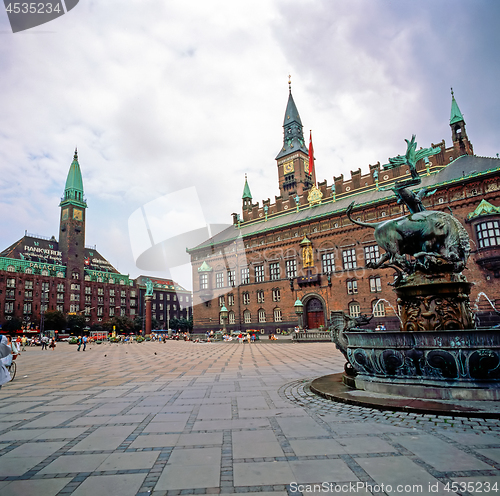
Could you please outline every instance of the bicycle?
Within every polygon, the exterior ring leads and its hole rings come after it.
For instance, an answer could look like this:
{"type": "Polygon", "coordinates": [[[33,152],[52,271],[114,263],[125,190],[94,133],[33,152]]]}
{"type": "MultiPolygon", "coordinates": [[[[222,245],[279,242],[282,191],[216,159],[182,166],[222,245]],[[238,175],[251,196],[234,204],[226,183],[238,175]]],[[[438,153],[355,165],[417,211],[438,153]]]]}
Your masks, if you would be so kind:
{"type": "Polygon", "coordinates": [[[7,371],[8,370],[11,377],[11,383],[14,379],[17,371],[17,366],[15,361],[13,360],[10,366],[6,366],[7,371]]]}

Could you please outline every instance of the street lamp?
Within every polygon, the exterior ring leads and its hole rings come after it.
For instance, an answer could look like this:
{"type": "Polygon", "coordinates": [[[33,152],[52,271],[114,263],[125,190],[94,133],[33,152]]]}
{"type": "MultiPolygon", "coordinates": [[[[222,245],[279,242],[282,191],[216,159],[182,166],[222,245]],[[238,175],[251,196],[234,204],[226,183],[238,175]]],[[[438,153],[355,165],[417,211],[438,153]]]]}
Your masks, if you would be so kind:
{"type": "Polygon", "coordinates": [[[301,328],[301,320],[303,312],[303,304],[299,298],[298,297],[294,305],[295,313],[296,313],[298,317],[299,331],[301,328]]]}
{"type": "Polygon", "coordinates": [[[43,336],[44,331],[44,327],[45,307],[46,300],[45,298],[46,294],[50,292],[50,291],[51,290],[47,289],[46,290],[42,290],[41,295],[41,313],[40,332],[40,336],[43,336]]]}
{"type": "Polygon", "coordinates": [[[223,333],[225,336],[226,332],[226,320],[228,316],[228,311],[224,304],[223,304],[220,310],[220,317],[222,321],[223,327],[223,333]]]}

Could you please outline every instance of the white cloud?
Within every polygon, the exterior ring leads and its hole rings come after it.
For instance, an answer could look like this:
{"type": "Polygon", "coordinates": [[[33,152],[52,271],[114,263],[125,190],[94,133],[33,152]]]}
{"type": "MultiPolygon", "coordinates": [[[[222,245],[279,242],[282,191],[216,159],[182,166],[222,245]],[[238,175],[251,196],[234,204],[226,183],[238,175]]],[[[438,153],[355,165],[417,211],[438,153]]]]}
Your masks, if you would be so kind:
{"type": "Polygon", "coordinates": [[[5,13],[1,13],[0,63],[2,68],[0,166],[1,243],[5,248],[27,231],[50,235],[58,233],[59,203],[75,144],[78,148],[88,205],[87,244],[97,244],[99,251],[123,272],[138,275],[128,236],[128,217],[147,202],[184,188],[196,187],[207,223],[230,222],[230,213],[240,211],[245,172],[256,202],[278,194],[275,158],[282,143],[282,123],[287,97],[287,75],[291,71],[293,93],[306,131],[313,130],[318,180],[331,178],[382,161],[404,151],[404,139],[415,133],[421,146],[449,137],[450,85],[455,86],[457,100],[467,120],[468,131],[478,154],[491,155],[499,151],[495,140],[500,111],[496,93],[498,36],[496,26],[490,20],[499,9],[486,2],[426,2],[263,0],[247,3],[226,0],[174,2],[108,0],[104,2],[82,0],[74,10],[53,22],[16,35],[8,32],[5,13]]]}

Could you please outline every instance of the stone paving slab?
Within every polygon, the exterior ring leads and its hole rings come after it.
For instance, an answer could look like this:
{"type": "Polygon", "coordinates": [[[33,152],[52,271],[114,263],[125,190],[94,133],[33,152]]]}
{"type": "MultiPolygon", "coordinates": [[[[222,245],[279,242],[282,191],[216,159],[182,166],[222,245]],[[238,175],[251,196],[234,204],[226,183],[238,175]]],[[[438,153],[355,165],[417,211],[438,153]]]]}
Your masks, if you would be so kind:
{"type": "Polygon", "coordinates": [[[414,491],[399,494],[476,494],[480,492],[445,490],[446,484],[482,485],[500,483],[500,425],[498,420],[386,411],[329,401],[312,393],[308,386],[314,378],[342,371],[345,360],[331,343],[258,343],[253,345],[233,343],[199,344],[176,342],[92,346],[83,354],[64,342],[50,355],[58,358],[47,362],[45,352],[31,347],[18,358],[19,373],[15,381],[0,388],[0,494],[30,496],[147,496],[180,496],[184,494],[205,494],[279,496],[298,494],[317,494],[313,484],[331,483],[332,493],[346,493],[382,495],[395,493],[381,489],[382,484],[409,486],[414,491]]]}

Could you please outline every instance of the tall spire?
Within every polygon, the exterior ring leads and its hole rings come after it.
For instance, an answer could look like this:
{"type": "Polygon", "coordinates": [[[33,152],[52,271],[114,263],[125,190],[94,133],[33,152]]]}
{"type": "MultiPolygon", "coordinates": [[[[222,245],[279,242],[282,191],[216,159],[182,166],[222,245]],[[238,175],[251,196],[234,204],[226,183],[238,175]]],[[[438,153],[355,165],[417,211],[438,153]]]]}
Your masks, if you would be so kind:
{"type": "Polygon", "coordinates": [[[462,114],[455,99],[454,95],[453,88],[451,88],[452,101],[451,108],[450,125],[452,125],[459,122],[464,121],[463,115],[462,114]]]}
{"type": "Polygon", "coordinates": [[[245,174],[245,183],[242,198],[243,200],[248,199],[252,200],[252,196],[250,190],[247,179],[247,174],[245,174]]]}
{"type": "Polygon", "coordinates": [[[289,78],[289,96],[285,113],[283,125],[284,131],[284,135],[283,146],[276,158],[277,159],[301,150],[306,153],[309,153],[304,143],[303,127],[298,110],[295,104],[291,91],[291,81],[289,78]]]}
{"type": "Polygon", "coordinates": [[[64,194],[60,205],[67,204],[74,204],[82,207],[86,207],[86,202],[84,198],[84,193],[82,175],[78,160],[78,152],[76,147],[75,150],[74,157],[69,170],[66,182],[64,194]]]}

